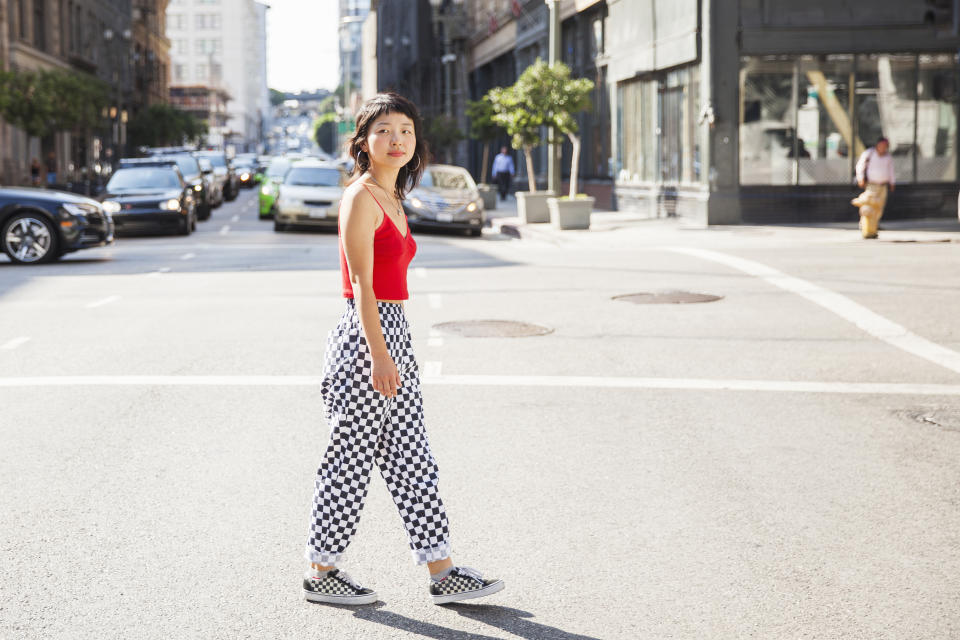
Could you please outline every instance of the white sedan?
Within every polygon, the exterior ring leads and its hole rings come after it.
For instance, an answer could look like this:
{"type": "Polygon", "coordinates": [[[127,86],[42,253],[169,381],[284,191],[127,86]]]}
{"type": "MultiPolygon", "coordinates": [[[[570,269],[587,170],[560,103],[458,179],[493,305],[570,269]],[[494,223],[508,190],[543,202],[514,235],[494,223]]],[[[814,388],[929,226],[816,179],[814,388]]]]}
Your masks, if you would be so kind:
{"type": "Polygon", "coordinates": [[[301,160],[293,163],[284,175],[279,187],[275,206],[274,227],[275,231],[283,231],[296,227],[318,227],[337,228],[339,204],[345,187],[346,175],[342,168],[332,163],[314,160],[301,160]]]}

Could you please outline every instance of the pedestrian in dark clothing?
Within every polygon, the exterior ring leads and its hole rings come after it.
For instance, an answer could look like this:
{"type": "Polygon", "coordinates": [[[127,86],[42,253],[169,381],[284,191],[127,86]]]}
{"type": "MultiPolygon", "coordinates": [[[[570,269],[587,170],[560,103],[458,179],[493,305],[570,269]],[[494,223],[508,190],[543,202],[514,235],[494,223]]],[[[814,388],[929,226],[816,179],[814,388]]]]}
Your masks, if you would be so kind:
{"type": "Polygon", "coordinates": [[[31,164],[30,168],[31,180],[31,185],[36,187],[40,185],[41,164],[37,158],[33,158],[31,164]]]}
{"type": "Polygon", "coordinates": [[[506,200],[508,194],[510,190],[512,177],[516,174],[512,157],[508,153],[507,147],[503,146],[493,162],[492,171],[494,178],[497,182],[501,200],[506,200]]]}

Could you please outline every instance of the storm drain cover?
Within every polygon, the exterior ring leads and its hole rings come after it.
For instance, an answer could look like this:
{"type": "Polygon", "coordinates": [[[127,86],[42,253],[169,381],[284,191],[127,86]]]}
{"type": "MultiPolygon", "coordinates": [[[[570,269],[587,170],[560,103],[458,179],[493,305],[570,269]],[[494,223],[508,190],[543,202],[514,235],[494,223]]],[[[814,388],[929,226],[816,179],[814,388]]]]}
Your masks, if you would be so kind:
{"type": "Polygon", "coordinates": [[[721,300],[723,296],[718,296],[710,294],[697,293],[681,291],[662,291],[664,292],[642,293],[627,294],[615,296],[612,299],[639,304],[678,304],[701,303],[711,302],[721,300]]]}
{"type": "Polygon", "coordinates": [[[942,408],[921,408],[917,409],[910,409],[894,412],[901,417],[914,422],[947,430],[960,432],[960,412],[954,410],[942,408]]]}
{"type": "Polygon", "coordinates": [[[544,335],[553,332],[552,328],[534,324],[507,320],[468,320],[464,321],[454,321],[435,324],[434,328],[440,331],[463,337],[520,337],[544,335]]]}

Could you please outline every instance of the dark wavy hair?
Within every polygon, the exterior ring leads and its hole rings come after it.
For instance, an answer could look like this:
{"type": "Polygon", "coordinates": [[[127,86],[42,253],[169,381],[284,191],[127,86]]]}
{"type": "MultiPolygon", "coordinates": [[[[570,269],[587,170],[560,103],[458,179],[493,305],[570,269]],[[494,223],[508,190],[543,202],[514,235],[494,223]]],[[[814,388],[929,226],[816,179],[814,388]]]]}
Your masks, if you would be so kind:
{"type": "Polygon", "coordinates": [[[355,161],[353,175],[360,175],[370,167],[369,154],[361,149],[369,133],[370,126],[377,118],[389,113],[397,113],[405,115],[413,121],[416,140],[413,158],[399,170],[395,187],[395,195],[402,201],[407,192],[416,187],[421,178],[428,160],[428,150],[424,136],[422,119],[416,106],[409,100],[394,92],[382,92],[367,100],[361,107],[356,117],[356,127],[355,132],[349,143],[348,153],[355,161]]]}

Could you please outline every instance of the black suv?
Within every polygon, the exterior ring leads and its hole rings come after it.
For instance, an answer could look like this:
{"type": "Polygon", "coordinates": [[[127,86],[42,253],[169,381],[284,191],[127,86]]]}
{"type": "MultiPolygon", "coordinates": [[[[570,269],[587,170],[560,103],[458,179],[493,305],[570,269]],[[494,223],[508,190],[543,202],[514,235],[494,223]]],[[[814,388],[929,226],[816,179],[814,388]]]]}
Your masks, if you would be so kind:
{"type": "Polygon", "coordinates": [[[198,158],[205,158],[209,160],[213,168],[214,173],[222,182],[223,198],[228,201],[232,201],[237,198],[239,189],[239,182],[232,163],[222,151],[207,150],[194,152],[192,155],[198,158]]]}
{"type": "Polygon", "coordinates": [[[194,190],[193,194],[196,205],[197,220],[209,220],[213,206],[213,196],[210,192],[204,179],[198,159],[187,153],[170,156],[158,155],[146,158],[127,158],[119,160],[119,168],[159,166],[176,166],[180,172],[188,186],[194,190]]]}
{"type": "Polygon", "coordinates": [[[0,188],[0,246],[13,262],[21,264],[33,264],[53,261],[67,253],[81,249],[108,245],[114,243],[114,224],[109,214],[105,213],[99,202],[76,194],[52,190],[22,187],[24,188],[0,188]]]}

